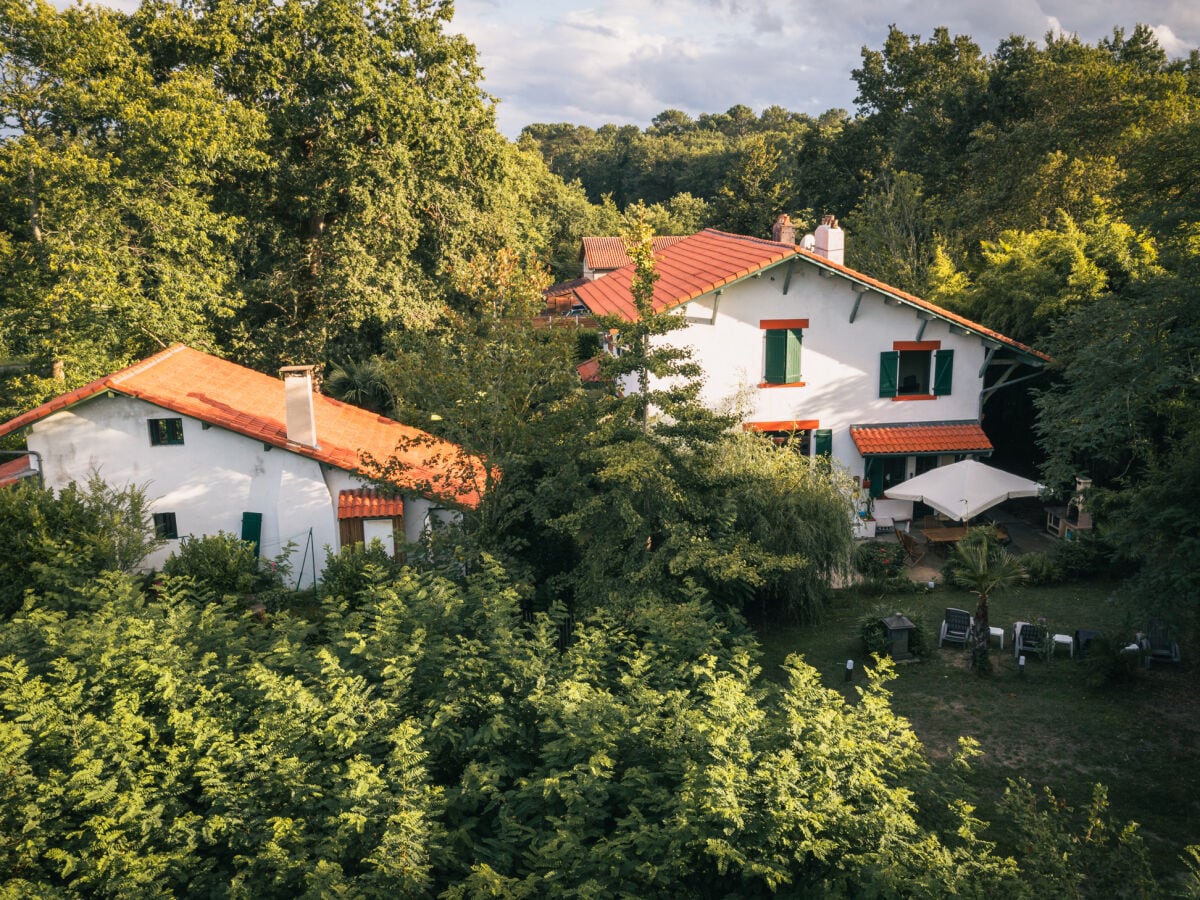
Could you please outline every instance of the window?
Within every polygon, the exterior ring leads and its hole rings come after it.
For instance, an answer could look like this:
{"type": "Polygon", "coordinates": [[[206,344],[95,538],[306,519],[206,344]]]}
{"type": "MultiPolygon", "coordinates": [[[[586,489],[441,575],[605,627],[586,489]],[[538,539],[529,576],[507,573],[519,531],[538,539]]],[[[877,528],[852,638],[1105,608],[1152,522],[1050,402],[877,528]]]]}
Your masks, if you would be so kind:
{"type": "Polygon", "coordinates": [[[809,456],[814,450],[817,455],[832,455],[832,430],[819,428],[819,420],[785,420],[787,421],[747,422],[742,425],[744,431],[757,432],[769,438],[777,446],[789,446],[798,450],[802,455],[809,456]]]}
{"type": "Polygon", "coordinates": [[[919,342],[895,342],[892,351],[886,351],[880,354],[879,397],[924,399],[951,394],[954,350],[940,348],[940,341],[919,342]]]}
{"type": "Polygon", "coordinates": [[[907,480],[908,456],[883,457],[879,456],[870,456],[865,459],[865,476],[870,482],[870,497],[878,498],[889,488],[907,480]]]}
{"type": "Polygon", "coordinates": [[[178,533],[175,513],[171,512],[153,514],[153,521],[156,537],[160,539],[178,539],[178,533]]]}
{"type": "Polygon", "coordinates": [[[803,331],[808,325],[808,319],[793,319],[789,320],[761,320],[760,327],[764,333],[764,370],[763,381],[760,386],[783,385],[802,385],[801,376],[801,350],[803,331]]]}
{"type": "Polygon", "coordinates": [[[165,419],[148,419],[150,442],[154,446],[167,445],[179,445],[184,443],[182,418],[169,418],[165,419]]]}

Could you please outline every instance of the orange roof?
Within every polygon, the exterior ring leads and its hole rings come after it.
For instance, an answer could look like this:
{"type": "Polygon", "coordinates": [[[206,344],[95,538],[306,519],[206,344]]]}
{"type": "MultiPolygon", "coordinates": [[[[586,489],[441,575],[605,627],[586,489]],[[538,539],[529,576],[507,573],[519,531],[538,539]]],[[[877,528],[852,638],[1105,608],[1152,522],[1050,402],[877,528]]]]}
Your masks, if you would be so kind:
{"type": "Polygon", "coordinates": [[[577,365],[576,370],[582,382],[599,382],[601,379],[601,367],[599,357],[593,357],[577,365]]]}
{"type": "Polygon", "coordinates": [[[358,471],[364,453],[381,462],[394,456],[403,467],[395,479],[396,486],[468,507],[479,504],[478,488],[451,475],[461,460],[461,449],[415,428],[317,393],[313,397],[318,448],[288,442],[285,421],[285,388],[282,380],[177,344],[134,365],[62,395],[0,426],[0,437],[103,392],[113,390],[348,471],[358,471]]]}
{"type": "MultiPolygon", "coordinates": [[[[654,286],[653,307],[657,313],[674,307],[787,260],[797,258],[840,274],[877,291],[934,314],[947,321],[1027,354],[1048,362],[1049,356],[970,320],[814,253],[792,245],[710,229],[706,229],[671,245],[655,255],[656,269],[660,277],[654,286]]],[[[574,290],[576,297],[596,315],[616,315],[631,322],[638,316],[630,293],[634,269],[631,264],[574,290]]]]}
{"type": "Polygon", "coordinates": [[[861,455],[889,455],[952,452],[991,452],[993,446],[978,422],[933,422],[932,423],[908,424],[853,425],[850,429],[851,435],[861,455]]]}
{"type": "MultiPolygon", "coordinates": [[[[580,259],[584,261],[587,268],[600,271],[609,271],[632,265],[632,260],[629,256],[623,239],[619,237],[583,237],[580,259]]],[[[686,236],[654,236],[652,240],[652,252],[656,254],[678,242],[684,240],[686,236]]]]}
{"type": "Polygon", "coordinates": [[[576,288],[589,283],[590,279],[582,277],[578,277],[567,281],[555,283],[543,291],[543,296],[549,299],[562,295],[571,295],[576,288]]]}
{"type": "Polygon", "coordinates": [[[404,514],[402,498],[381,496],[374,488],[360,488],[340,491],[338,499],[338,519],[359,518],[380,518],[400,516],[404,514]]]}
{"type": "Polygon", "coordinates": [[[35,474],[36,470],[32,467],[32,457],[27,454],[0,464],[0,487],[8,486],[27,476],[35,474]]]}

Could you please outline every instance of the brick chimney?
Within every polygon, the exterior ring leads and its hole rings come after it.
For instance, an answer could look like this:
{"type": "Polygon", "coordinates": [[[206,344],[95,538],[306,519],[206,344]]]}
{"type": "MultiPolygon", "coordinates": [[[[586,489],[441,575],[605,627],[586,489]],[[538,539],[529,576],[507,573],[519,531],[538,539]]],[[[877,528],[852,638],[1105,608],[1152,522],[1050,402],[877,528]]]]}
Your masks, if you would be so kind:
{"type": "Polygon", "coordinates": [[[836,217],[829,215],[824,215],[815,233],[815,241],[814,252],[834,263],[844,266],[844,232],[839,228],[836,217]]]}
{"type": "Polygon", "coordinates": [[[314,365],[282,367],[279,371],[285,385],[285,424],[288,441],[310,447],[318,447],[317,441],[313,400],[313,377],[314,365]]]}
{"type": "Polygon", "coordinates": [[[775,222],[772,228],[772,239],[777,242],[795,246],[795,227],[787,214],[781,214],[775,222]]]}

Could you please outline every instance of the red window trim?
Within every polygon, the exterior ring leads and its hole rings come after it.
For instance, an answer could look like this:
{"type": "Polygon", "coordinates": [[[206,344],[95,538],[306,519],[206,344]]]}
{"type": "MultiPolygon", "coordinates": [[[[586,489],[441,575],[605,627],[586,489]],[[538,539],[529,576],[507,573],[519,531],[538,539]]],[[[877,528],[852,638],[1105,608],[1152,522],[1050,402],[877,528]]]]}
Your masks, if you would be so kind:
{"type": "Polygon", "coordinates": [[[938,399],[937,395],[931,394],[908,394],[904,395],[899,395],[889,398],[894,402],[900,402],[926,400],[934,400],[938,399]]]}
{"type": "Polygon", "coordinates": [[[781,421],[747,422],[742,425],[744,431],[774,432],[783,431],[817,430],[820,426],[819,420],[783,420],[781,421]]]}
{"type": "Polygon", "coordinates": [[[757,385],[759,388],[766,389],[780,388],[801,387],[806,386],[806,382],[802,381],[797,382],[775,383],[761,382],[757,385]]]}
{"type": "Polygon", "coordinates": [[[935,351],[941,349],[941,340],[933,340],[931,341],[899,341],[893,342],[893,351],[935,351]]]}
{"type": "Polygon", "coordinates": [[[809,319],[765,319],[760,321],[760,330],[807,329],[809,326],[809,319]]]}

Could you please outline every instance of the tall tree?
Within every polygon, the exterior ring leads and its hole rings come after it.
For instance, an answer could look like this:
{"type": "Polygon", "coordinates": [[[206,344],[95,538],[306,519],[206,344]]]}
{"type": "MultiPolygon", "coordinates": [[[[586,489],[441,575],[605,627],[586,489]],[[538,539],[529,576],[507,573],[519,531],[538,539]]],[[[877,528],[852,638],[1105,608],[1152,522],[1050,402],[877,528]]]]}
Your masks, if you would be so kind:
{"type": "Polygon", "coordinates": [[[713,205],[714,226],[733,233],[769,237],[771,225],[789,202],[792,194],[791,184],[781,166],[782,155],[764,136],[756,134],[745,139],[740,148],[738,158],[718,190],[713,205]]]}
{"type": "Polygon", "coordinates": [[[179,340],[211,347],[215,328],[240,308],[233,249],[245,223],[218,210],[215,197],[222,171],[239,170],[250,176],[265,161],[257,149],[261,118],[217,89],[205,68],[182,64],[160,72],[131,35],[128,17],[101,7],[73,7],[60,12],[41,0],[5,0],[0,9],[0,95],[0,249],[8,276],[0,287],[0,346],[29,365],[22,402],[84,382],[179,340]],[[52,374],[61,377],[55,384],[36,378],[52,374]]]}
{"type": "Polygon", "coordinates": [[[469,255],[478,242],[493,248],[486,215],[501,189],[502,139],[495,130],[492,104],[478,86],[480,75],[473,48],[463,37],[446,33],[453,9],[448,4],[384,0],[260,0],[236,5],[215,1],[196,4],[164,1],[144,5],[135,20],[161,71],[168,71],[181,60],[210,69],[225,95],[262,115],[267,130],[262,145],[269,162],[260,172],[230,171],[223,185],[223,209],[246,222],[238,260],[249,306],[229,335],[242,356],[264,363],[364,356],[377,349],[384,329],[429,324],[446,297],[439,278],[447,263],[469,255]]]}

